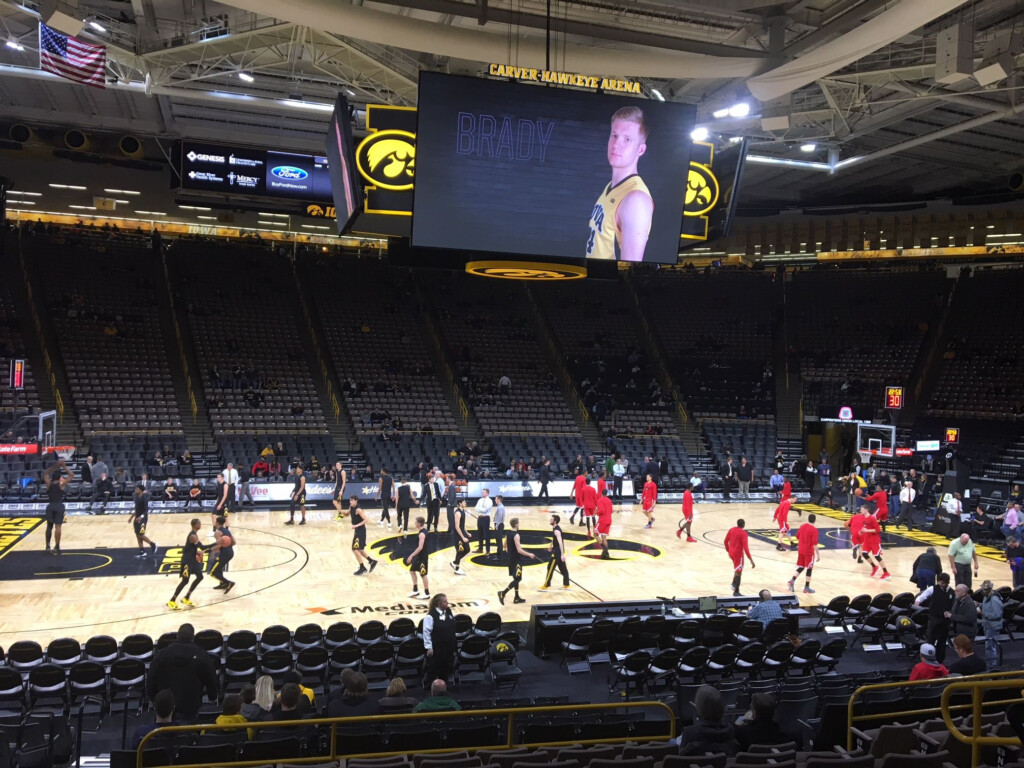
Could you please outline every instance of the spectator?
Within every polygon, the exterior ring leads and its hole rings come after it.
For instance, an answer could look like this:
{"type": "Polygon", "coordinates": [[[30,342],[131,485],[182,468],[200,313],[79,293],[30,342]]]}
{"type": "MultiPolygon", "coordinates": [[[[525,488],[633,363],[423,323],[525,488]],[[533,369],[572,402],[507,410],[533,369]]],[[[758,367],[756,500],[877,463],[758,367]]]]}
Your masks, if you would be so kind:
{"type": "Polygon", "coordinates": [[[752,744],[763,745],[771,745],[780,744],[790,741],[792,737],[784,732],[774,720],[776,703],[773,697],[764,693],[756,693],[751,698],[750,709],[747,713],[735,727],[735,737],[740,749],[747,750],[752,744]]]}
{"type": "Polygon", "coordinates": [[[965,634],[958,634],[953,640],[954,651],[959,658],[949,666],[949,674],[958,674],[966,676],[982,673],[986,671],[986,662],[974,653],[973,639],[965,634]]]}
{"type": "Polygon", "coordinates": [[[138,748],[142,740],[147,734],[160,727],[181,724],[174,721],[175,707],[175,700],[174,693],[169,689],[160,690],[153,699],[154,712],[155,716],[154,722],[136,727],[133,733],[130,747],[134,750],[138,748]]]}
{"type": "Polygon", "coordinates": [[[978,608],[970,593],[968,586],[962,583],[955,586],[955,597],[951,611],[952,631],[954,635],[963,634],[972,639],[977,636],[978,626],[978,608]]]}
{"type": "Polygon", "coordinates": [[[781,496],[782,489],[786,479],[781,475],[779,470],[775,469],[769,481],[770,486],[773,492],[781,496]]]}
{"type": "Polygon", "coordinates": [[[1004,554],[1011,571],[1013,588],[1016,589],[1024,584],[1024,549],[1021,545],[1020,539],[1015,536],[1009,536],[1006,541],[1006,549],[1004,554]]]}
{"type": "Polygon", "coordinates": [[[251,473],[254,478],[261,479],[265,477],[269,474],[269,466],[266,460],[261,455],[252,466],[251,473]]]}
{"type": "Polygon", "coordinates": [[[750,608],[748,612],[748,619],[760,621],[766,628],[771,621],[780,618],[785,618],[781,606],[773,599],[769,590],[765,589],[760,591],[759,596],[761,601],[750,608]]]}
{"type": "Polygon", "coordinates": [[[193,503],[202,508],[202,497],[203,491],[200,479],[198,478],[194,478],[184,504],[184,509],[186,509],[193,503]]]}
{"type": "Polygon", "coordinates": [[[378,705],[368,699],[368,682],[366,676],[361,672],[356,672],[347,682],[344,689],[333,692],[328,700],[327,717],[351,717],[378,714],[378,705]]]}
{"type": "Polygon", "coordinates": [[[445,680],[437,679],[432,682],[430,692],[430,696],[415,706],[412,711],[416,713],[421,712],[449,711],[460,710],[462,709],[461,705],[447,693],[447,684],[445,680]]]}
{"type": "MultiPolygon", "coordinates": [[[[242,696],[238,694],[226,694],[222,704],[222,711],[215,720],[217,726],[243,724],[248,722],[247,718],[242,715],[241,711],[243,704],[242,696]]],[[[250,740],[255,737],[255,730],[250,728],[246,730],[250,740]]]]}
{"type": "Polygon", "coordinates": [[[101,503],[101,509],[103,509],[112,496],[114,491],[113,482],[106,472],[99,473],[99,479],[95,482],[93,492],[90,503],[90,507],[99,500],[101,503]]]}
{"type": "Polygon", "coordinates": [[[430,674],[435,679],[447,680],[451,673],[452,662],[457,648],[457,642],[455,632],[455,618],[449,606],[447,596],[443,593],[437,593],[430,600],[427,616],[423,619],[423,639],[428,661],[430,674]]]}
{"type": "Polygon", "coordinates": [[[167,501],[172,501],[176,500],[178,491],[174,479],[169,477],[166,481],[163,491],[167,501]]]}
{"type": "Polygon", "coordinates": [[[969,590],[972,585],[971,570],[972,562],[974,575],[978,575],[979,563],[975,546],[968,533],[963,533],[959,538],[952,541],[948,551],[949,562],[953,575],[955,584],[964,584],[969,590]]]}
{"type": "Polygon", "coordinates": [[[95,457],[95,462],[92,468],[92,477],[95,478],[101,477],[104,473],[109,475],[109,469],[106,463],[99,456],[95,457]]]}
{"type": "Polygon", "coordinates": [[[418,703],[417,699],[406,695],[407,689],[404,681],[400,676],[392,679],[383,697],[378,701],[379,713],[384,714],[411,712],[418,703]]]}
{"type": "Polygon", "coordinates": [[[499,390],[501,395],[505,396],[509,394],[511,389],[511,381],[508,376],[503,374],[499,379],[499,390]]]}
{"type": "Polygon", "coordinates": [[[258,679],[256,685],[246,685],[241,691],[242,702],[241,714],[247,721],[252,722],[266,719],[269,715],[273,703],[274,695],[273,679],[267,674],[258,679]]]}
{"type": "Polygon", "coordinates": [[[280,460],[275,457],[270,461],[268,471],[268,477],[273,480],[282,480],[284,476],[282,466],[280,460]]]}
{"type": "Polygon", "coordinates": [[[176,641],[157,653],[148,673],[147,692],[151,698],[164,689],[169,689],[173,692],[177,711],[184,720],[194,722],[201,706],[204,690],[209,701],[218,701],[218,685],[216,673],[209,655],[194,643],[194,627],[187,622],[178,629],[176,641]]]}
{"type": "Polygon", "coordinates": [[[311,688],[307,687],[302,684],[302,676],[298,671],[292,670],[284,674],[282,680],[282,684],[294,683],[299,686],[301,692],[307,700],[309,705],[309,709],[315,709],[316,702],[315,697],[315,693],[311,688]]]}
{"type": "Polygon", "coordinates": [[[919,590],[923,591],[935,584],[936,577],[941,571],[941,561],[936,551],[935,547],[928,547],[925,553],[923,553],[914,561],[911,580],[916,582],[919,590]]]}
{"type": "Polygon", "coordinates": [[[1008,540],[1012,536],[1019,537],[1019,529],[1022,523],[1021,516],[1021,502],[1015,502],[1009,505],[1003,515],[998,516],[994,519],[1003,523],[999,529],[1008,540]]]}
{"type": "Polygon", "coordinates": [[[949,586],[950,576],[945,573],[940,573],[936,578],[936,584],[927,588],[915,599],[914,605],[920,607],[923,603],[928,602],[928,619],[926,631],[926,637],[933,650],[937,650],[937,660],[941,663],[944,659],[946,646],[949,633],[949,626],[955,593],[949,586]]]}
{"type": "Polygon", "coordinates": [[[920,651],[921,662],[914,666],[909,677],[910,681],[942,678],[948,676],[949,670],[937,660],[936,651],[936,647],[929,643],[921,644],[920,651]]]}
{"type": "Polygon", "coordinates": [[[697,719],[693,724],[683,729],[680,738],[680,755],[700,755],[708,753],[723,753],[727,755],[735,755],[738,750],[738,745],[733,726],[724,721],[725,708],[721,693],[716,689],[708,685],[702,685],[695,695],[694,703],[697,719]]]}
{"type": "Polygon", "coordinates": [[[985,636],[986,646],[986,666],[989,671],[997,670],[1001,664],[1002,655],[998,637],[1003,627],[1003,612],[1004,606],[1000,595],[994,589],[992,580],[984,580],[981,586],[983,597],[980,609],[982,628],[985,636]]]}
{"type": "Polygon", "coordinates": [[[271,712],[270,720],[300,720],[308,706],[308,701],[301,693],[299,686],[290,682],[282,687],[279,699],[274,705],[271,712]]]}
{"type": "Polygon", "coordinates": [[[703,498],[705,498],[704,494],[706,494],[706,488],[702,478],[700,477],[699,472],[695,469],[689,482],[693,493],[701,493],[703,498]]]}
{"type": "Polygon", "coordinates": [[[186,449],[181,456],[179,460],[179,464],[185,466],[189,466],[193,465],[194,461],[192,456],[190,452],[186,449]]]}

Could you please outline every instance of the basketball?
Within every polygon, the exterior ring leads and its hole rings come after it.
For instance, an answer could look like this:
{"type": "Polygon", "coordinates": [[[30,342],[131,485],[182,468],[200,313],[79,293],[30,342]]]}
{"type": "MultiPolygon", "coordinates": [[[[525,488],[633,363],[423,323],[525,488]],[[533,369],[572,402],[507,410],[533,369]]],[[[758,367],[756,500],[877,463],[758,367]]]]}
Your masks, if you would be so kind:
{"type": "Polygon", "coordinates": [[[221,547],[230,547],[232,541],[230,536],[225,535],[220,538],[219,542],[221,547]]]}
{"type": "Polygon", "coordinates": [[[863,489],[859,487],[857,487],[854,492],[855,496],[860,497],[863,495],[863,489]]]}

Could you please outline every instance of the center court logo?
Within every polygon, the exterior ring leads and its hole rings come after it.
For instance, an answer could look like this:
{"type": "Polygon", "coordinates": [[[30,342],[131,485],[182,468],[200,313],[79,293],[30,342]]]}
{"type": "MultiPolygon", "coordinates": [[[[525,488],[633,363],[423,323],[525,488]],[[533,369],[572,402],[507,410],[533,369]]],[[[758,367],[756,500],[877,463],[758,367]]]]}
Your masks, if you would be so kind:
{"type": "Polygon", "coordinates": [[[408,131],[393,129],[375,131],[367,136],[358,146],[356,152],[356,163],[361,176],[371,184],[383,189],[398,191],[409,190],[413,188],[415,172],[415,135],[408,131]]]}

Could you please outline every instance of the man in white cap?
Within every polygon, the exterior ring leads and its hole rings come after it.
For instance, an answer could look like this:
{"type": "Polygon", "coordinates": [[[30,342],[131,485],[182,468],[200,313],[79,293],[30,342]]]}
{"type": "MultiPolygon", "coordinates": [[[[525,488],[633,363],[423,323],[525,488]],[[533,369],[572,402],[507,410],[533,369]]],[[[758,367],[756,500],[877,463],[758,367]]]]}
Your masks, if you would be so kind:
{"type": "Polygon", "coordinates": [[[920,653],[921,661],[914,667],[909,677],[909,681],[933,679],[947,677],[949,673],[948,669],[937,660],[935,646],[928,643],[920,645],[920,653]]]}

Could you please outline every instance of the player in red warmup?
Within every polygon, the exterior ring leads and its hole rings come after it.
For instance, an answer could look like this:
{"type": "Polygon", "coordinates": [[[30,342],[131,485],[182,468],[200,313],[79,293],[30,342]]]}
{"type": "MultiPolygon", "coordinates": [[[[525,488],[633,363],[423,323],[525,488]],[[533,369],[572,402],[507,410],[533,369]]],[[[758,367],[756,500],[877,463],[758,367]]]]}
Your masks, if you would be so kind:
{"type": "Polygon", "coordinates": [[[872,494],[866,497],[865,503],[874,503],[875,507],[874,512],[883,532],[886,532],[889,506],[888,494],[883,487],[879,485],[872,494]]]}
{"type": "Polygon", "coordinates": [[[647,474],[645,483],[642,492],[642,510],[648,521],[644,529],[651,529],[654,521],[653,512],[657,499],[658,490],[656,485],[653,481],[652,475],[647,474]]]}
{"type": "Polygon", "coordinates": [[[863,506],[847,521],[846,525],[850,530],[853,547],[852,556],[859,563],[863,563],[862,548],[862,532],[867,512],[867,507],[863,506]]]}
{"type": "Polygon", "coordinates": [[[881,531],[879,522],[873,514],[866,514],[861,532],[862,549],[864,556],[873,567],[871,574],[873,578],[881,567],[882,573],[880,579],[884,581],[892,577],[882,560],[881,531]]]}
{"type": "Polygon", "coordinates": [[[785,500],[791,498],[792,494],[792,488],[791,484],[789,480],[785,480],[782,487],[781,496],[780,501],[785,500]]]}
{"type": "Polygon", "coordinates": [[[570,517],[570,523],[574,523],[576,514],[579,513],[581,517],[580,526],[584,525],[583,515],[584,505],[584,498],[583,493],[586,486],[586,476],[581,472],[575,477],[573,488],[573,493],[575,504],[575,508],[570,517]]]}
{"type": "Polygon", "coordinates": [[[592,526],[596,527],[597,520],[596,515],[596,511],[598,500],[598,492],[592,485],[586,484],[583,490],[583,520],[586,524],[588,536],[592,536],[592,526]]]}
{"type": "Polygon", "coordinates": [[[598,499],[606,495],[607,484],[606,479],[606,474],[604,470],[602,470],[598,478],[597,485],[597,493],[598,499]]]}
{"type": "Polygon", "coordinates": [[[683,493],[682,506],[682,510],[684,518],[680,524],[676,534],[678,538],[681,538],[683,533],[686,532],[686,542],[693,543],[697,541],[691,534],[691,530],[694,511],[692,490],[690,486],[687,486],[683,493]]]}
{"type": "Polygon", "coordinates": [[[792,498],[786,498],[781,501],[774,512],[773,518],[778,524],[779,528],[777,550],[782,551],[787,551],[788,547],[783,544],[784,538],[788,544],[791,540],[789,534],[788,514],[792,505],[792,498]]]}
{"type": "Polygon", "coordinates": [[[751,567],[755,569],[756,565],[749,549],[748,533],[744,530],[746,522],[742,519],[738,519],[736,525],[727,532],[724,542],[725,547],[733,563],[734,569],[734,574],[732,582],[733,596],[738,597],[744,563],[744,554],[750,561],[751,567]]]}
{"type": "Polygon", "coordinates": [[[605,489],[605,493],[601,495],[597,502],[597,514],[598,518],[595,533],[595,537],[602,550],[601,560],[611,560],[608,547],[608,538],[612,520],[613,508],[611,499],[607,495],[607,489],[605,489]]]}
{"type": "Polygon", "coordinates": [[[795,575],[787,584],[791,592],[795,591],[795,581],[806,568],[806,577],[803,592],[810,594],[816,592],[810,586],[811,577],[814,563],[821,559],[818,549],[819,532],[815,525],[816,517],[813,513],[808,516],[808,521],[799,528],[797,533],[798,547],[797,569],[795,575]]]}

